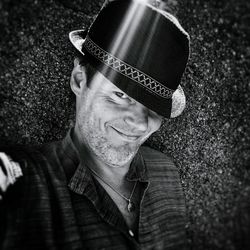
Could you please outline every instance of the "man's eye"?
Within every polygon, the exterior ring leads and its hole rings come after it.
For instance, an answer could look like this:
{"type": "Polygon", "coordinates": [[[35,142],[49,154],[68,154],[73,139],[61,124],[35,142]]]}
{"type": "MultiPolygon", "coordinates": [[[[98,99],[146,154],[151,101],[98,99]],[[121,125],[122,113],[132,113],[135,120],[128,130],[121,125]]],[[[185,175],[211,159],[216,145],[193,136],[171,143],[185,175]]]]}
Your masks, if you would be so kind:
{"type": "Polygon", "coordinates": [[[129,97],[125,94],[121,92],[114,92],[115,94],[116,95],[120,98],[125,99],[129,97]]]}

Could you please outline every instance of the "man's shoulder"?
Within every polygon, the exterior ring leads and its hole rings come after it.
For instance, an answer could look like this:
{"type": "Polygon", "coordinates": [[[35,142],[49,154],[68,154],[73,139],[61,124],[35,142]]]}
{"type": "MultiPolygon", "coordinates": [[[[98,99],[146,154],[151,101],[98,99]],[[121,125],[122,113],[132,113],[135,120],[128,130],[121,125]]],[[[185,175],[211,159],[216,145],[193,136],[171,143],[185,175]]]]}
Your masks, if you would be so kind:
{"type": "Polygon", "coordinates": [[[181,183],[180,173],[178,168],[174,163],[171,157],[157,150],[147,147],[142,147],[141,150],[142,155],[145,165],[147,173],[148,180],[150,181],[150,189],[154,194],[157,189],[158,195],[161,194],[162,199],[166,199],[166,196],[172,203],[173,201],[175,205],[178,204],[184,209],[184,204],[183,191],[181,183]]]}
{"type": "Polygon", "coordinates": [[[15,144],[17,145],[0,146],[0,153],[3,155],[7,155],[11,160],[19,162],[26,161],[31,161],[35,162],[37,158],[40,158],[42,154],[46,153],[47,151],[49,154],[50,150],[50,149],[53,144],[54,143],[46,143],[48,144],[44,144],[38,145],[39,144],[31,145],[23,145],[15,144]]]}
{"type": "Polygon", "coordinates": [[[46,171],[46,163],[50,153],[55,143],[48,143],[50,144],[36,145],[18,145],[4,146],[0,146],[0,193],[6,191],[9,186],[18,183],[29,183],[33,175],[34,176],[39,176],[40,181],[41,180],[45,179],[46,171]]]}
{"type": "Polygon", "coordinates": [[[57,155],[58,147],[60,147],[60,141],[53,141],[53,142],[36,145],[15,145],[0,147],[0,164],[5,166],[15,166],[15,164],[20,166],[22,172],[28,174],[41,174],[47,172],[46,168],[50,168],[55,164],[57,155]]]}
{"type": "Polygon", "coordinates": [[[152,148],[148,146],[143,146],[140,148],[140,152],[142,153],[144,159],[151,162],[163,163],[167,163],[172,165],[175,166],[175,165],[172,158],[169,154],[163,153],[158,150],[152,148]]]}
{"type": "Polygon", "coordinates": [[[142,146],[140,149],[142,156],[147,168],[148,172],[152,174],[161,172],[163,176],[175,176],[179,177],[179,171],[174,162],[172,157],[169,155],[165,153],[163,153],[157,150],[147,146],[142,146]]]}

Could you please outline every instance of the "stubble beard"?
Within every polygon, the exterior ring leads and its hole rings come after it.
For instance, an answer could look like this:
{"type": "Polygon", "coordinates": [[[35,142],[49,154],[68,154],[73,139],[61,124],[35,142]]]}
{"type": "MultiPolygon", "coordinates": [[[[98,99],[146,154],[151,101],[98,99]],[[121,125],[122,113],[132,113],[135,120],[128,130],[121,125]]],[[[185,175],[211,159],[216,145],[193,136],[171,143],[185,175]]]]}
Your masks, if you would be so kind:
{"type": "Polygon", "coordinates": [[[111,166],[116,167],[122,166],[131,161],[137,152],[141,144],[135,143],[133,146],[129,143],[124,142],[121,145],[117,146],[109,140],[108,136],[105,136],[100,130],[99,126],[97,126],[98,121],[93,121],[93,119],[82,117],[80,121],[85,121],[80,123],[79,122],[79,127],[82,138],[82,140],[95,155],[103,162],[111,166]]]}

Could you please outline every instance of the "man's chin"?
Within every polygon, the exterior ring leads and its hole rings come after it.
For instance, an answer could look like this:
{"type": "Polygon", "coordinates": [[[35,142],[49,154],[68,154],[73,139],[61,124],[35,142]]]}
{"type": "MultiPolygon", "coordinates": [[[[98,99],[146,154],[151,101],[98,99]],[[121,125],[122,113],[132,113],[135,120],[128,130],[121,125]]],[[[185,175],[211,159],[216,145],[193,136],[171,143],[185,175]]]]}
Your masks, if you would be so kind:
{"type": "Polygon", "coordinates": [[[100,159],[106,164],[113,167],[121,167],[130,163],[137,152],[138,151],[138,147],[129,150],[125,150],[125,148],[123,147],[118,147],[120,148],[112,149],[107,149],[104,151],[100,152],[96,152],[100,159]]]}

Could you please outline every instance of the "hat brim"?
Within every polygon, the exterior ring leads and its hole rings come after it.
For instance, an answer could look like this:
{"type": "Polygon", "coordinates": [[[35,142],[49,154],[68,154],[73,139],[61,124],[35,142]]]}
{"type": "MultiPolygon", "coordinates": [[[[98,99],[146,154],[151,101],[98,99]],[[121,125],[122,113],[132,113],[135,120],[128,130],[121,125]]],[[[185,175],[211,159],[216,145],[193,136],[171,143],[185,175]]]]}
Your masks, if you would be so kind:
{"type": "MultiPolygon", "coordinates": [[[[186,103],[186,98],[182,87],[179,85],[175,92],[173,93],[172,98],[172,103],[171,114],[170,118],[174,118],[179,116],[183,111],[185,109],[186,103]]],[[[82,52],[82,47],[85,40],[82,36],[86,31],[87,30],[74,30],[69,33],[69,39],[75,48],[83,55],[85,55],[83,51],[82,52]]]]}

